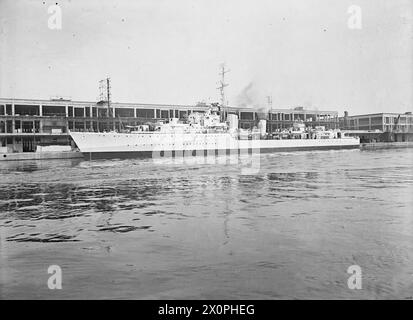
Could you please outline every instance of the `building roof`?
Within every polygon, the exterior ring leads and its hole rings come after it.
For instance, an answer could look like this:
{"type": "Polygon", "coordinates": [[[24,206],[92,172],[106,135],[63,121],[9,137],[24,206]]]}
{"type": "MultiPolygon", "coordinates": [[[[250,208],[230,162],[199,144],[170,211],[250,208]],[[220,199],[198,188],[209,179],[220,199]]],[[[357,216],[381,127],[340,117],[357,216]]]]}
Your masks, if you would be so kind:
{"type": "MultiPolygon", "coordinates": [[[[64,99],[61,100],[57,99],[26,99],[4,98],[0,98],[0,104],[11,104],[9,103],[28,105],[62,106],[99,106],[98,102],[94,101],[80,101],[64,99]]],[[[281,109],[282,108],[272,108],[271,110],[267,109],[248,107],[242,107],[230,106],[225,108],[229,111],[267,113],[284,113],[307,114],[339,115],[337,111],[313,110],[308,110],[301,107],[299,108],[294,108],[290,107],[281,109]]],[[[200,104],[187,105],[171,104],[156,104],[140,103],[110,102],[113,107],[133,108],[136,107],[144,108],[177,109],[189,109],[201,110],[205,109],[206,105],[200,104]]],[[[106,104],[102,104],[101,107],[106,107],[106,104]]]]}
{"type": "MultiPolygon", "coordinates": [[[[384,113],[374,113],[368,114],[354,115],[350,115],[346,117],[349,118],[353,118],[364,117],[381,116],[413,116],[413,114],[405,113],[398,113],[390,112],[386,112],[384,113]]],[[[346,118],[343,116],[339,118],[346,118]]]]}

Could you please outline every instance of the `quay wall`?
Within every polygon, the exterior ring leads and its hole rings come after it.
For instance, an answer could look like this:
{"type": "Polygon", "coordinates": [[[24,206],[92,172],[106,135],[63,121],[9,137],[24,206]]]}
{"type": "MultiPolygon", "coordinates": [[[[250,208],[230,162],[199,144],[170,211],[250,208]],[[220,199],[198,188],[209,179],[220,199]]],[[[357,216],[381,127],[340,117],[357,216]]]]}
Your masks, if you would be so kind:
{"type": "Polygon", "coordinates": [[[0,161],[12,161],[33,160],[37,160],[60,159],[66,159],[83,158],[83,154],[79,152],[23,152],[21,153],[3,153],[5,154],[0,153],[0,161]]]}
{"type": "Polygon", "coordinates": [[[362,150],[374,150],[385,149],[404,148],[413,148],[413,141],[406,141],[404,142],[381,142],[365,143],[361,143],[360,148],[362,150]]]}

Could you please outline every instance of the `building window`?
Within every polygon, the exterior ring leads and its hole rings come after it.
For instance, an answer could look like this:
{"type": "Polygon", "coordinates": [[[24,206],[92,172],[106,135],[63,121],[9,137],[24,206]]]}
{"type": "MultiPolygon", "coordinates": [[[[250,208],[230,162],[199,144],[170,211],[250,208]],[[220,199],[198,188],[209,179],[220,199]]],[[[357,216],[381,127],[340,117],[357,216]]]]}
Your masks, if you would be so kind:
{"type": "Polygon", "coordinates": [[[85,110],[85,115],[86,117],[90,117],[90,107],[86,107],[85,110]]]}
{"type": "Polygon", "coordinates": [[[371,119],[371,123],[372,125],[376,125],[383,124],[383,117],[381,116],[377,117],[372,117],[371,119]]]}
{"type": "Polygon", "coordinates": [[[6,128],[7,128],[6,132],[9,133],[13,133],[13,131],[12,124],[13,126],[12,120],[7,120],[6,123],[6,128]]]}
{"type": "Polygon", "coordinates": [[[136,114],[138,118],[147,118],[152,119],[154,116],[154,109],[136,109],[136,114]]]}
{"type": "Polygon", "coordinates": [[[186,111],[179,111],[179,118],[181,119],[185,119],[187,114],[186,111]]]}
{"type": "Polygon", "coordinates": [[[85,126],[84,122],[75,122],[75,129],[81,131],[85,130],[84,129],[84,125],[85,126]]]}
{"type": "Polygon", "coordinates": [[[68,109],[68,117],[73,117],[73,106],[69,106],[68,109]]]}
{"type": "Polygon", "coordinates": [[[75,117],[84,117],[84,108],[76,108],[75,107],[74,112],[75,117]]]}
{"type": "Polygon", "coordinates": [[[98,111],[98,117],[107,117],[107,109],[105,108],[99,108],[98,111]]]}
{"type": "Polygon", "coordinates": [[[166,118],[164,119],[169,118],[169,111],[167,110],[161,110],[161,118],[166,118]]]}
{"type": "Polygon", "coordinates": [[[41,132],[40,131],[40,121],[36,120],[38,121],[35,121],[34,131],[37,133],[41,132]]]}
{"type": "MultiPolygon", "coordinates": [[[[37,105],[15,105],[15,114],[24,115],[39,115],[39,108],[41,108],[37,105]]],[[[10,113],[11,115],[11,112],[10,113]]]]}
{"type": "Polygon", "coordinates": [[[115,116],[118,117],[134,117],[134,109],[132,108],[116,108],[115,111],[115,116]]]}
{"type": "Polygon", "coordinates": [[[253,112],[241,112],[240,115],[241,120],[253,120],[253,112]]]}
{"type": "Polygon", "coordinates": [[[42,112],[43,116],[64,116],[66,115],[66,111],[64,106],[43,106],[42,112]]]}
{"type": "Polygon", "coordinates": [[[369,118],[360,118],[359,121],[359,126],[369,126],[370,122],[369,118]]]}

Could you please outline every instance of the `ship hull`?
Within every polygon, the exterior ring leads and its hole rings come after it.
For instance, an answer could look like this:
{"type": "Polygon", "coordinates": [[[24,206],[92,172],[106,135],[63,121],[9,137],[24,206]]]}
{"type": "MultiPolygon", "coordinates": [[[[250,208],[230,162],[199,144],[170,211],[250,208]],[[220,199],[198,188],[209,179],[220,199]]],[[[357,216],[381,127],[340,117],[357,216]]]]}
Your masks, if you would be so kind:
{"type": "MultiPolygon", "coordinates": [[[[83,152],[83,158],[87,160],[108,159],[152,158],[153,156],[153,152],[147,151],[129,151],[127,152],[83,152]]],[[[278,148],[254,149],[248,149],[245,153],[251,154],[254,153],[271,153],[284,152],[307,151],[314,151],[321,150],[319,151],[338,150],[344,150],[359,149],[359,146],[322,146],[318,147],[300,147],[278,148]]],[[[227,149],[223,150],[215,150],[215,153],[212,153],[207,150],[195,150],[191,153],[185,153],[185,156],[197,156],[201,155],[205,156],[216,155],[229,155],[240,154],[244,153],[240,150],[232,150],[227,149]]],[[[163,157],[181,157],[183,154],[178,151],[170,151],[172,152],[161,153],[160,156],[163,157]]]]}
{"type": "Polygon", "coordinates": [[[324,139],[295,139],[273,140],[239,140],[234,138],[229,134],[224,133],[216,134],[185,134],[177,135],[153,133],[97,133],[69,132],[75,143],[86,159],[111,158],[159,157],[172,157],[214,155],[245,153],[263,153],[320,150],[359,149],[360,143],[358,138],[324,139]]]}

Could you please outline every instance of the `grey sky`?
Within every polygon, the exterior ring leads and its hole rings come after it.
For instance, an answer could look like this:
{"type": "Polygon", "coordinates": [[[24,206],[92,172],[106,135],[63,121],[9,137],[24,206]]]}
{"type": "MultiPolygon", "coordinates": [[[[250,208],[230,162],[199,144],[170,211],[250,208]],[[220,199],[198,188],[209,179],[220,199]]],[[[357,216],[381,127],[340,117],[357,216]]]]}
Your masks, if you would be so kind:
{"type": "Polygon", "coordinates": [[[125,102],[164,103],[177,104],[219,100],[217,88],[219,64],[224,61],[229,68],[227,97],[231,105],[249,102],[253,105],[265,105],[265,96],[273,95],[273,106],[282,108],[300,105],[311,108],[345,111],[355,113],[412,111],[413,97],[413,0],[295,0],[291,1],[237,0],[142,0],[132,1],[72,0],[58,1],[63,13],[63,25],[61,30],[49,30],[47,23],[49,16],[46,9],[57,1],[28,0],[24,1],[0,0],[0,97],[27,98],[48,98],[55,95],[70,96],[75,100],[95,100],[98,94],[98,80],[108,75],[112,77],[113,101],[125,102]],[[349,5],[361,6],[363,26],[361,30],[350,30],[347,25],[349,5]],[[249,91],[242,93],[247,86],[249,91]]]}

